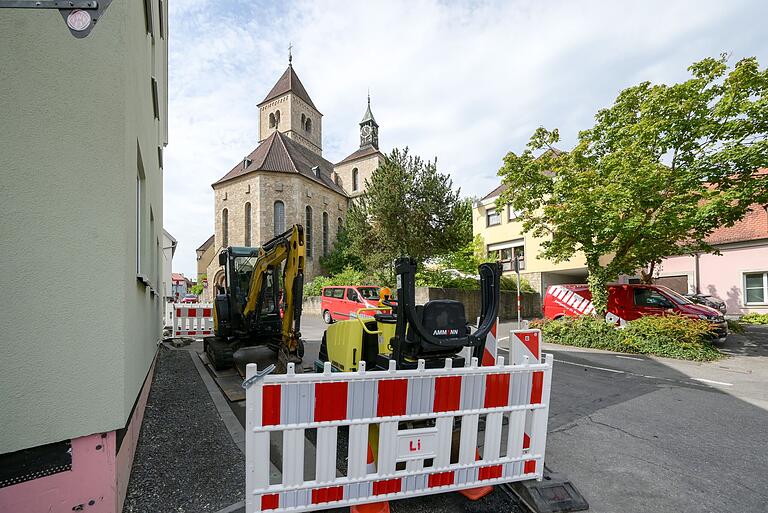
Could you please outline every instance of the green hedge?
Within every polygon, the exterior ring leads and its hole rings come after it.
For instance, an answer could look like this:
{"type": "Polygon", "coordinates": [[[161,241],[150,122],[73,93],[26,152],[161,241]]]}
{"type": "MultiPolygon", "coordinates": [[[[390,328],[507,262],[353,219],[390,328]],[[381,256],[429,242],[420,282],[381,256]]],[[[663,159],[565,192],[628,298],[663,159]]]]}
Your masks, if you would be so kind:
{"type": "MultiPolygon", "coordinates": [[[[416,286],[443,288],[451,288],[469,290],[476,290],[480,288],[480,283],[479,279],[454,276],[444,270],[436,269],[424,269],[416,273],[415,282],[416,286]]],[[[517,283],[516,278],[508,276],[502,276],[500,280],[500,289],[503,291],[517,291],[517,283]]],[[[525,278],[521,278],[521,290],[524,292],[536,292],[525,278]]]]}
{"type": "Polygon", "coordinates": [[[752,313],[748,313],[741,317],[740,320],[741,322],[751,324],[757,324],[764,325],[768,324],[768,314],[752,313]]]}
{"type": "Polygon", "coordinates": [[[347,267],[342,272],[330,277],[322,276],[317,276],[312,280],[304,284],[304,297],[321,295],[322,288],[328,286],[353,285],[378,285],[366,273],[347,267]]]}
{"type": "Polygon", "coordinates": [[[673,358],[702,361],[718,360],[722,355],[710,340],[710,325],[705,321],[674,315],[666,316],[647,316],[630,322],[622,328],[617,328],[601,319],[593,316],[568,317],[555,321],[539,321],[531,324],[542,329],[545,341],[560,344],[630,353],[649,354],[673,358]]]}

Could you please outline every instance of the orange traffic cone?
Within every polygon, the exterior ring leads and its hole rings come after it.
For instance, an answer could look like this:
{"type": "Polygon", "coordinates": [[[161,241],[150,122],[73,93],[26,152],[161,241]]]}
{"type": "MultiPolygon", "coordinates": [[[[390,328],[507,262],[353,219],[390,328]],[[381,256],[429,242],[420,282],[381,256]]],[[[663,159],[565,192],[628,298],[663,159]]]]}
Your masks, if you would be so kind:
{"type": "MultiPolygon", "coordinates": [[[[482,486],[480,487],[473,488],[461,490],[458,492],[463,495],[468,499],[472,501],[475,501],[489,494],[493,491],[493,486],[482,486]]],[[[479,450],[476,449],[476,461],[481,459],[480,458],[479,450]]]]}
{"type": "MultiPolygon", "coordinates": [[[[373,503],[363,504],[350,506],[350,513],[390,513],[389,501],[382,501],[373,503]]],[[[369,442],[367,453],[367,460],[366,473],[371,474],[376,473],[376,467],[373,452],[369,442]]]]}

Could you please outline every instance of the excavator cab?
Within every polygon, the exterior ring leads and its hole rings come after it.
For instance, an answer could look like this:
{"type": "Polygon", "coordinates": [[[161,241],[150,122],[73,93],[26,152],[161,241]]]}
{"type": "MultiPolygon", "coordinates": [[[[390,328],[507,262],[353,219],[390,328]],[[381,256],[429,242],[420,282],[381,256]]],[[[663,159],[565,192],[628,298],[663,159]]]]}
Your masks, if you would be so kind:
{"type": "Polygon", "coordinates": [[[482,264],[479,268],[481,285],[480,322],[475,330],[467,323],[464,305],[456,300],[432,300],[421,306],[415,303],[415,284],[416,262],[409,258],[400,258],[394,263],[397,274],[397,301],[383,299],[379,309],[360,309],[356,319],[336,323],[328,327],[324,335],[320,350],[320,363],[330,361],[335,371],[353,371],[357,369],[360,360],[365,360],[368,368],[388,369],[390,360],[394,360],[398,369],[416,368],[419,359],[423,359],[427,368],[443,366],[446,358],[451,358],[455,367],[464,365],[467,347],[471,356],[481,358],[487,336],[494,324],[498,314],[501,267],[495,263],[482,264]]]}
{"type": "Polygon", "coordinates": [[[225,270],[225,286],[217,292],[214,304],[214,337],[204,338],[204,347],[210,361],[216,369],[224,369],[239,361],[242,365],[236,365],[239,371],[244,371],[244,366],[250,356],[243,353],[242,349],[260,346],[269,347],[278,353],[278,368],[283,370],[288,362],[300,363],[303,355],[303,343],[300,338],[300,327],[305,249],[304,231],[300,224],[295,226],[258,247],[230,247],[223,249],[219,255],[219,262],[225,270]]]}

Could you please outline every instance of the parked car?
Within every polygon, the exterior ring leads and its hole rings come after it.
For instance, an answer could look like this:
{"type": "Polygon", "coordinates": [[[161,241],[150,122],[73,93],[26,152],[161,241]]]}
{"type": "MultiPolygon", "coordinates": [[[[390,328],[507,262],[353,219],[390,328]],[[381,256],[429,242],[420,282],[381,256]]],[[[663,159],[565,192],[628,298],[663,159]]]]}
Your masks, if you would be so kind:
{"type": "Polygon", "coordinates": [[[182,297],[181,303],[197,303],[198,301],[198,297],[194,294],[186,294],[183,299],[182,297]]]}
{"type": "Polygon", "coordinates": [[[374,308],[378,307],[380,288],[375,286],[331,286],[322,288],[321,311],[323,318],[326,323],[330,324],[336,320],[347,320],[351,318],[355,318],[357,310],[361,308],[374,308]]]}
{"type": "MultiPolygon", "coordinates": [[[[725,338],[728,333],[727,323],[721,312],[707,306],[695,303],[678,293],[664,286],[634,284],[608,285],[609,292],[606,319],[621,325],[646,315],[662,315],[675,313],[688,317],[706,320],[712,324],[714,336],[719,339],[725,338]]],[[[543,311],[545,317],[549,319],[557,319],[567,316],[575,316],[593,313],[594,309],[591,300],[592,296],[587,285],[556,285],[548,287],[544,300],[543,311]]]]}
{"type": "Polygon", "coordinates": [[[689,299],[695,303],[704,305],[715,309],[719,311],[723,314],[726,314],[727,307],[724,301],[716,297],[711,295],[697,294],[686,294],[685,297],[689,299]]]}

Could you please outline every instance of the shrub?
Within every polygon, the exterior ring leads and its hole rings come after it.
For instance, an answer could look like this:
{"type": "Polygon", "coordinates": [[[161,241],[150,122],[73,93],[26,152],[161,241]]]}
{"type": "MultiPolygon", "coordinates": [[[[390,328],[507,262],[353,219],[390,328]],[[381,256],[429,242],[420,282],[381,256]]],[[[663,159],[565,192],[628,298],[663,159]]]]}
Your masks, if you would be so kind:
{"type": "Polygon", "coordinates": [[[600,318],[591,316],[568,317],[555,321],[544,322],[540,324],[545,340],[560,344],[630,353],[649,354],[673,358],[703,361],[716,360],[722,356],[710,339],[710,326],[706,321],[675,315],[665,316],[646,316],[628,323],[622,328],[617,328],[600,318]]]}
{"type": "MultiPolygon", "coordinates": [[[[441,288],[452,288],[468,290],[480,289],[480,283],[479,278],[465,277],[459,277],[441,269],[424,269],[416,273],[416,286],[434,287],[441,288]]],[[[505,291],[517,291],[517,282],[515,277],[506,276],[502,276],[500,280],[500,290],[505,291]]],[[[525,278],[521,278],[521,290],[524,292],[536,292],[525,278]]]]}
{"type": "Polygon", "coordinates": [[[740,321],[744,323],[765,325],[768,324],[768,314],[754,313],[748,313],[741,317],[740,321]]]}
{"type": "Polygon", "coordinates": [[[376,285],[365,272],[356,270],[350,267],[346,267],[342,272],[332,276],[317,276],[312,280],[304,284],[304,296],[319,296],[322,292],[322,288],[327,286],[342,285],[376,285]]]}

